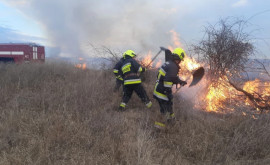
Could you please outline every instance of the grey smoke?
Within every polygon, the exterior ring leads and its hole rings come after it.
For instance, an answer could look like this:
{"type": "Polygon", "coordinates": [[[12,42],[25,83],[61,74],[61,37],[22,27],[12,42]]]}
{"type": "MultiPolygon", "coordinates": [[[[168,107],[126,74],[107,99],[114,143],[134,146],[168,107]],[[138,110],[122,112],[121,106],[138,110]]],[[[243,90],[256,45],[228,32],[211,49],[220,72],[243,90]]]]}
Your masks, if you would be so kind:
{"type": "MultiPolygon", "coordinates": [[[[231,16],[248,18],[258,11],[246,12],[248,6],[265,7],[269,2],[265,0],[259,3],[251,1],[247,4],[242,6],[235,6],[236,1],[194,0],[189,1],[185,0],[91,0],[2,0],[18,9],[24,14],[40,23],[44,30],[52,46],[59,47],[63,56],[79,56],[88,54],[89,43],[97,45],[103,45],[123,51],[127,49],[133,49],[137,52],[146,52],[150,50],[156,53],[159,46],[165,46],[172,45],[171,38],[169,31],[173,29],[180,34],[180,42],[184,45],[193,44],[189,42],[197,42],[202,38],[204,26],[208,24],[215,24],[219,18],[231,16]]],[[[264,19],[269,13],[258,15],[252,19],[254,25],[263,25],[264,30],[257,34],[266,38],[265,34],[268,34],[269,25],[265,23],[264,19]],[[255,21],[258,18],[262,19],[255,21]]],[[[264,43],[260,42],[260,47],[266,52],[266,56],[269,56],[269,46],[264,43]]]]}
{"type": "Polygon", "coordinates": [[[135,0],[128,1],[122,0],[100,0],[96,1],[92,0],[88,1],[84,0],[48,0],[44,1],[38,0],[30,0],[26,1],[18,0],[10,0],[7,2],[15,6],[28,16],[33,18],[41,24],[47,34],[46,34],[52,44],[60,48],[62,53],[66,56],[81,56],[87,54],[87,48],[89,44],[102,45],[112,48],[123,49],[135,49],[135,51],[147,51],[151,49],[157,49],[161,45],[165,46],[169,45],[171,41],[169,31],[177,27],[177,22],[172,21],[178,16],[174,14],[176,9],[172,9],[173,1],[163,1],[159,0],[155,1],[135,0]]]}

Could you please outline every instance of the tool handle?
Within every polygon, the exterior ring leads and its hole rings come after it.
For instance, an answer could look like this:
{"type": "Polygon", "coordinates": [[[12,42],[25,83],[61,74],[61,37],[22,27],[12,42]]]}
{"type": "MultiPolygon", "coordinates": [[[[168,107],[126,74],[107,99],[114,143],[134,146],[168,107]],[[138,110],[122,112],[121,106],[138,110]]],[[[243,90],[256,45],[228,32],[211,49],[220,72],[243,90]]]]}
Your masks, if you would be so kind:
{"type": "Polygon", "coordinates": [[[161,53],[162,49],[160,49],[158,53],[154,56],[150,63],[146,66],[146,68],[150,66],[160,53],[161,53]]]}

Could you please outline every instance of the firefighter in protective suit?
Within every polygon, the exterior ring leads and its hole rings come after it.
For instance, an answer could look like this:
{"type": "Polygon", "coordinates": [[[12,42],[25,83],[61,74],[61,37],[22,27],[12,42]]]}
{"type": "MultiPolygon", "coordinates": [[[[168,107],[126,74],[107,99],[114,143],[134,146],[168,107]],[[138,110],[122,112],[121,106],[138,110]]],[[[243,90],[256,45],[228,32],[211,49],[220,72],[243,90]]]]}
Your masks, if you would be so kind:
{"type": "Polygon", "coordinates": [[[124,57],[122,57],[116,64],[114,67],[114,70],[113,71],[115,75],[116,79],[116,83],[114,88],[114,92],[117,92],[121,86],[122,84],[123,86],[123,79],[122,75],[123,76],[122,74],[121,67],[123,63],[124,59],[124,57]]]}
{"type": "Polygon", "coordinates": [[[124,60],[121,67],[122,75],[123,73],[124,84],[123,88],[124,94],[122,98],[122,101],[119,107],[120,112],[121,111],[125,110],[126,105],[130,99],[132,95],[133,91],[135,91],[137,95],[141,98],[142,102],[144,102],[146,106],[146,107],[150,108],[152,106],[152,102],[149,99],[141,83],[141,80],[138,74],[143,72],[147,69],[141,67],[135,59],[136,55],[133,50],[128,50],[122,55],[124,56],[124,60]]]}
{"type": "Polygon", "coordinates": [[[182,81],[178,76],[178,73],[180,68],[179,63],[184,59],[185,55],[185,53],[183,49],[179,48],[174,49],[174,50],[171,54],[171,51],[167,49],[163,48],[161,49],[165,51],[166,62],[160,67],[157,77],[157,81],[155,86],[153,95],[156,100],[158,101],[160,108],[160,114],[157,121],[155,121],[155,127],[160,128],[166,127],[165,123],[170,123],[174,121],[175,119],[175,115],[172,108],[173,102],[172,88],[173,84],[179,84],[183,86],[187,84],[186,81],[182,81]]]}

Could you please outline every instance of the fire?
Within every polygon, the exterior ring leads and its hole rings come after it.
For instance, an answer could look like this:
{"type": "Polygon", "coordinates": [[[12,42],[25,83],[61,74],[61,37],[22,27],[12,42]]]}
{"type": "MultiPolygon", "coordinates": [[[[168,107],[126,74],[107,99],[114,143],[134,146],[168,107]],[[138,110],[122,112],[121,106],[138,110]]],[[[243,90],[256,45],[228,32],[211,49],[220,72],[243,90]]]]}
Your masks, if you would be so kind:
{"type": "MultiPolygon", "coordinates": [[[[211,111],[221,113],[230,111],[234,111],[236,109],[232,108],[230,110],[227,105],[231,103],[236,107],[240,105],[242,101],[242,103],[248,106],[253,107],[253,105],[251,101],[247,98],[243,101],[243,97],[239,97],[244,95],[243,94],[232,87],[228,82],[226,77],[218,79],[218,82],[210,84],[204,101],[206,104],[206,111],[211,111]]],[[[246,82],[243,86],[243,90],[247,91],[247,92],[252,94],[255,95],[255,98],[258,98],[260,93],[260,97],[265,98],[266,98],[266,102],[261,104],[261,106],[264,106],[264,104],[270,104],[270,82],[262,82],[258,79],[253,80],[255,81],[250,81],[246,82]]],[[[257,107],[256,110],[257,112],[261,112],[260,111],[257,107]]],[[[245,111],[242,115],[246,115],[245,111]]]]}
{"type": "MultiPolygon", "coordinates": [[[[183,61],[180,64],[181,68],[185,70],[186,69],[190,72],[192,72],[193,71],[203,65],[201,65],[201,64],[197,62],[194,58],[186,57],[185,57],[183,61]]],[[[171,36],[172,34],[171,38],[173,42],[174,47],[179,47],[183,48],[183,45],[181,43],[179,38],[179,34],[173,30],[170,30],[171,36]]],[[[168,49],[172,51],[173,51],[173,47],[172,46],[168,46],[168,49]]]]}
{"type": "Polygon", "coordinates": [[[179,40],[179,34],[173,30],[170,30],[170,32],[172,36],[172,40],[174,44],[175,47],[182,47],[182,45],[179,40]]]}
{"type": "Polygon", "coordinates": [[[143,61],[141,61],[144,66],[145,66],[149,65],[150,69],[152,67],[153,63],[151,63],[152,59],[152,54],[150,50],[147,55],[141,60],[143,61]]]}
{"type": "Polygon", "coordinates": [[[259,92],[259,90],[260,80],[258,79],[253,80],[255,81],[249,81],[245,83],[243,89],[248,92],[250,93],[259,92]]]}
{"type": "MultiPolygon", "coordinates": [[[[231,112],[235,111],[235,107],[242,106],[249,106],[252,108],[254,108],[251,103],[248,99],[245,100],[246,96],[242,93],[235,89],[229,82],[227,77],[222,77],[214,82],[210,82],[206,79],[201,82],[201,86],[205,87],[200,94],[201,96],[197,101],[200,105],[195,105],[195,107],[199,107],[209,112],[213,112],[222,113],[231,112]]],[[[270,82],[262,82],[258,79],[246,82],[242,87],[242,89],[256,96],[266,98],[266,102],[262,104],[270,104],[270,82]],[[257,94],[260,93],[260,95],[257,94]]],[[[193,58],[186,56],[180,64],[181,69],[180,72],[180,77],[184,80],[188,81],[192,76],[192,72],[204,65],[198,62],[193,58]]],[[[175,47],[179,47],[183,48],[183,47],[179,40],[179,35],[173,30],[170,31],[172,38],[173,46],[169,45],[168,48],[169,50],[173,51],[175,47]]],[[[155,65],[151,64],[150,65],[151,59],[151,51],[143,58],[142,63],[146,65],[150,64],[149,66],[152,67],[155,65]]],[[[155,68],[160,67],[162,62],[160,60],[156,63],[155,68]]],[[[246,116],[249,114],[243,111],[242,115],[246,116]]],[[[257,113],[261,110],[257,108],[257,113]]],[[[251,116],[255,119],[257,117],[251,116]]],[[[227,75],[231,75],[229,72],[227,75]]]]}
{"type": "Polygon", "coordinates": [[[162,61],[160,58],[159,61],[155,63],[156,62],[152,62],[152,54],[150,50],[147,55],[141,60],[141,64],[144,66],[148,66],[150,68],[158,68],[162,65],[162,61]]]}
{"type": "Polygon", "coordinates": [[[270,97],[270,82],[265,82],[264,85],[265,89],[264,87],[263,93],[263,97],[270,97]]]}
{"type": "Polygon", "coordinates": [[[156,63],[155,68],[157,68],[161,67],[162,63],[162,60],[160,60],[156,63]]]}
{"type": "Polygon", "coordinates": [[[75,67],[80,69],[85,70],[87,66],[85,62],[83,62],[84,59],[80,57],[79,59],[80,63],[79,64],[75,64],[75,67]]]}
{"type": "MultiPolygon", "coordinates": [[[[226,108],[225,106],[225,102],[233,98],[235,93],[237,92],[234,88],[230,86],[228,82],[227,83],[226,78],[221,78],[217,81],[219,82],[212,83],[209,85],[205,100],[206,106],[206,111],[212,112],[210,111],[217,112],[221,112],[221,110],[226,108]]],[[[230,110],[232,110],[231,108],[230,110]]]]}
{"type": "Polygon", "coordinates": [[[184,69],[184,67],[190,71],[192,71],[200,67],[202,65],[197,62],[196,61],[194,58],[185,57],[184,59],[180,64],[184,69]]]}
{"type": "MultiPolygon", "coordinates": [[[[257,98],[259,97],[258,93],[263,98],[269,98],[269,99],[266,99],[266,100],[265,104],[266,103],[270,104],[270,88],[270,82],[263,82],[258,79],[253,80],[255,81],[249,81],[245,83],[243,89],[248,92],[252,94],[255,94],[255,97],[257,98]]],[[[252,105],[252,104],[249,99],[246,99],[246,105],[252,105]]]]}
{"type": "Polygon", "coordinates": [[[82,63],[84,64],[76,64],[75,67],[81,69],[85,70],[87,65],[85,64],[87,63],[82,63]]]}

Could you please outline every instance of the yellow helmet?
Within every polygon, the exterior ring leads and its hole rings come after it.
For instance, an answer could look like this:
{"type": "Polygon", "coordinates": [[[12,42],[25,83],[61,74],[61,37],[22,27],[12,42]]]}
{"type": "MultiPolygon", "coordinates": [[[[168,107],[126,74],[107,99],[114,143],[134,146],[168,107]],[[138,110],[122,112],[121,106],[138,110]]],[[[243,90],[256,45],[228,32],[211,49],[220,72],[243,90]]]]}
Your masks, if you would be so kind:
{"type": "Polygon", "coordinates": [[[174,60],[183,60],[185,56],[185,53],[183,49],[181,48],[178,48],[174,49],[174,50],[172,54],[174,58],[174,60]]]}
{"type": "Polygon", "coordinates": [[[133,58],[136,56],[135,52],[131,50],[127,50],[127,51],[123,53],[123,57],[126,58],[124,57],[129,56],[133,58]]]}

